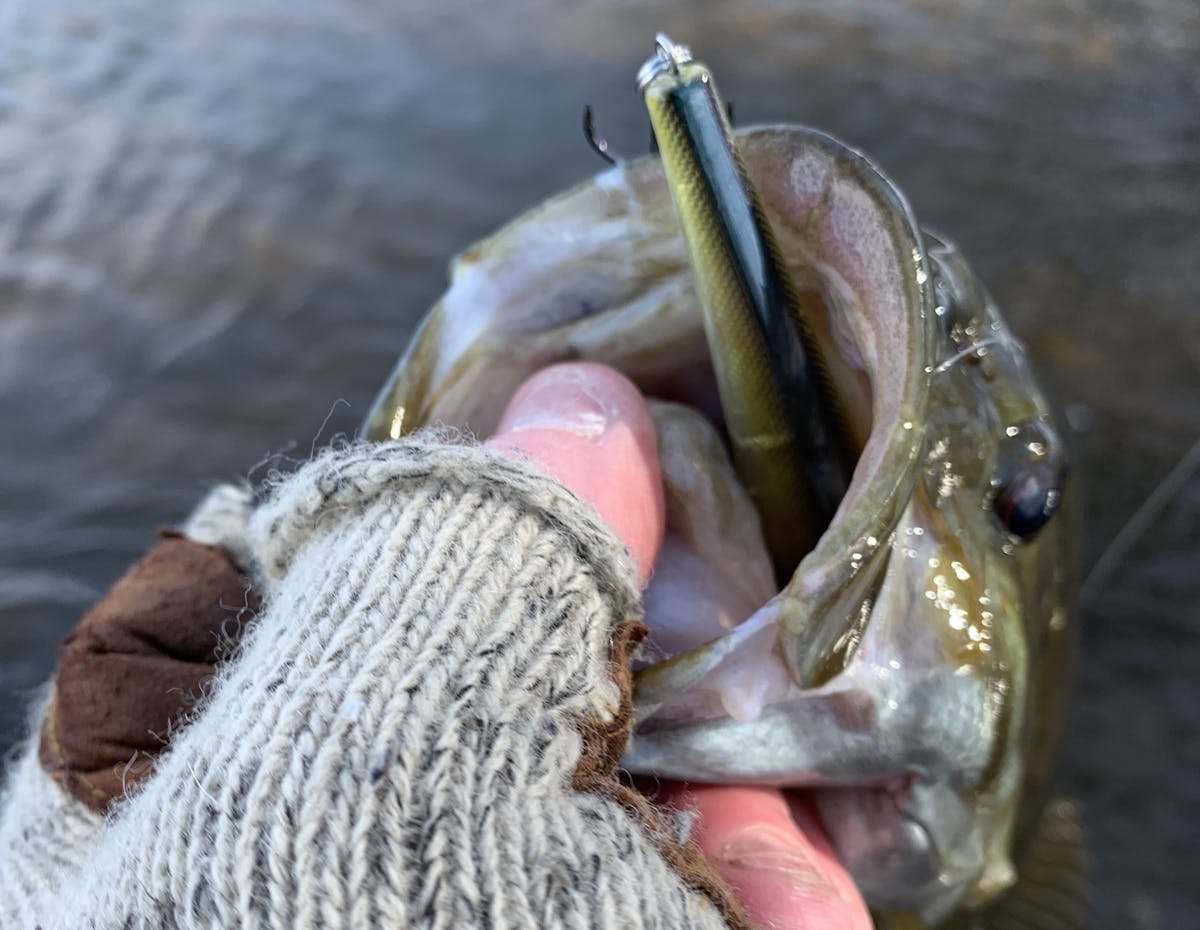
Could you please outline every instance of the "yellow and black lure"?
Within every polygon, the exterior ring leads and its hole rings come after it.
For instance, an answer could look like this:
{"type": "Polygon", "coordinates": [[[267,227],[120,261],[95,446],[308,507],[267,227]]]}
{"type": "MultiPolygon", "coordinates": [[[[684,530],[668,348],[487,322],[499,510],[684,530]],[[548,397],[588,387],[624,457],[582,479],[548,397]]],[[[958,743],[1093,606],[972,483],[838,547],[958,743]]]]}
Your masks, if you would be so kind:
{"type": "Polygon", "coordinates": [[[779,580],[786,580],[831,520],[847,489],[852,465],[833,391],[795,290],[782,267],[775,241],[736,147],[730,125],[708,68],[691,58],[690,51],[659,34],[655,54],[638,72],[638,87],[646,104],[672,196],[683,227],[736,469],[755,502],[779,580]]]}

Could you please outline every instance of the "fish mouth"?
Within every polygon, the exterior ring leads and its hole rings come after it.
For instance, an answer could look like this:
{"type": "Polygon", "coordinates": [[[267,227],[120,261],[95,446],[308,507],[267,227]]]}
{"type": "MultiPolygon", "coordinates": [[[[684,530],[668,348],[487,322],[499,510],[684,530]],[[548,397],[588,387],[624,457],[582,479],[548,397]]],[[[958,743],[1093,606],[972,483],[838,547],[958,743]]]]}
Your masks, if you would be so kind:
{"type": "MultiPolygon", "coordinates": [[[[534,209],[460,255],[451,265],[451,286],[422,324],[370,412],[361,434],[368,439],[394,438],[427,424],[445,424],[488,436],[497,424],[504,402],[530,373],[556,361],[587,360],[608,364],[626,374],[645,394],[695,410],[725,445],[725,424],[689,263],[661,164],[652,157],[624,163],[534,209]]],[[[830,523],[779,591],[756,586],[756,596],[788,603],[778,617],[789,676],[808,687],[829,675],[875,571],[886,539],[912,492],[923,435],[934,321],[927,282],[930,274],[921,235],[902,195],[865,157],[819,131],[790,126],[743,129],[737,133],[738,148],[776,238],[784,270],[804,297],[813,333],[830,361],[832,387],[843,408],[856,461],[848,488],[830,523]]],[[[658,662],[638,674],[638,700],[645,707],[701,678],[712,660],[676,662],[683,642],[658,647],[658,662]]],[[[679,413],[659,412],[664,464],[689,453],[671,446],[701,427],[681,427],[679,413]],[[668,437],[661,427],[668,418],[675,424],[668,437]]],[[[692,436],[719,472],[718,446],[692,436]]]]}

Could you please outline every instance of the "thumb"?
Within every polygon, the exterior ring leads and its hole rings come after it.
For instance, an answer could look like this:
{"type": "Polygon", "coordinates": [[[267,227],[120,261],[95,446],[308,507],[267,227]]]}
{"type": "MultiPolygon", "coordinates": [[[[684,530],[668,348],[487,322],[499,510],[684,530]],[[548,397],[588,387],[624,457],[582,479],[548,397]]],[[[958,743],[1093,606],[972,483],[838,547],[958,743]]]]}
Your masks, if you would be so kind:
{"type": "Polygon", "coordinates": [[[543,369],[524,382],[511,399],[496,432],[486,445],[511,456],[524,459],[590,503],[629,548],[637,569],[640,586],[646,586],[662,543],[665,522],[663,494],[653,419],[637,387],[616,370],[597,363],[563,363],[543,369]]]}
{"type": "Polygon", "coordinates": [[[731,887],[758,926],[778,930],[870,930],[872,919],[850,876],[837,859],[817,819],[803,803],[790,802],[779,789],[742,786],[692,785],[670,782],[663,785],[656,800],[681,809],[692,809],[698,816],[693,836],[701,850],[731,887]]]}

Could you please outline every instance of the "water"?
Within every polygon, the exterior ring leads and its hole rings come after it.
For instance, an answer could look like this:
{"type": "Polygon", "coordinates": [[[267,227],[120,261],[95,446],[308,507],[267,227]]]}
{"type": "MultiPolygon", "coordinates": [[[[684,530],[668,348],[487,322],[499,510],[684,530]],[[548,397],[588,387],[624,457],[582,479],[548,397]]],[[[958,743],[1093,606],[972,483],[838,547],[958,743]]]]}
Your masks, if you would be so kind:
{"type": "MultiPolygon", "coordinates": [[[[648,6],[541,0],[511,4],[226,0],[178,6],[144,0],[51,0],[0,7],[0,671],[0,731],[15,736],[25,694],[51,672],[55,643],[116,574],[151,543],[154,526],[179,520],[208,483],[263,468],[272,452],[304,458],[317,436],[352,431],[419,315],[442,288],[447,257],[538,199],[602,167],[580,138],[581,105],[589,101],[614,147],[636,154],[648,138],[631,79],[659,27],[696,48],[716,71],[741,123],[783,119],[819,125],[870,153],[904,188],[921,220],[958,240],[1027,342],[1048,387],[1069,413],[1087,524],[1084,561],[1089,566],[1200,434],[1200,13],[1193,0],[848,3],[822,0],[802,11],[762,0],[709,5],[667,0],[648,6]]],[[[1192,478],[1088,594],[1078,695],[1063,781],[1085,804],[1097,861],[1096,928],[1182,928],[1198,920],[1200,761],[1193,671],[1200,666],[1200,479],[1192,478]]]]}

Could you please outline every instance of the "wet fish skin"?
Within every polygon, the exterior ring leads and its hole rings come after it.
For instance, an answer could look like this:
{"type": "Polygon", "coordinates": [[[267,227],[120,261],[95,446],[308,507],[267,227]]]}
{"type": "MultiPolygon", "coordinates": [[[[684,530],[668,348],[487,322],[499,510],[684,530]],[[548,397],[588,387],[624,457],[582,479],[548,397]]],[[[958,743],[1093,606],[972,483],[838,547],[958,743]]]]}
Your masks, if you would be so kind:
{"type": "MultiPolygon", "coordinates": [[[[1023,540],[999,527],[989,550],[1000,555],[1013,579],[1005,614],[1020,626],[1028,659],[1024,705],[1014,703],[1014,713],[1025,715],[1020,728],[1021,787],[1013,832],[1016,858],[1020,859],[1024,846],[1033,841],[1044,810],[1052,801],[1054,780],[1079,645],[1078,609],[1080,516],[1067,465],[1068,451],[1049,403],[1038,388],[1024,347],[1009,331],[994,300],[972,272],[961,252],[943,237],[926,232],[935,276],[948,284],[954,298],[941,319],[941,357],[959,360],[935,376],[931,449],[938,446],[938,434],[953,430],[950,398],[977,402],[982,416],[975,424],[976,436],[985,436],[994,466],[973,478],[983,486],[980,510],[991,509],[995,495],[1011,477],[1014,459],[1024,466],[1046,462],[1057,475],[1058,509],[1036,535],[1023,540]],[[1033,423],[1038,431],[1032,438],[1028,428],[1033,423]]],[[[924,480],[930,493],[944,482],[944,465],[930,461],[924,480]]]]}

